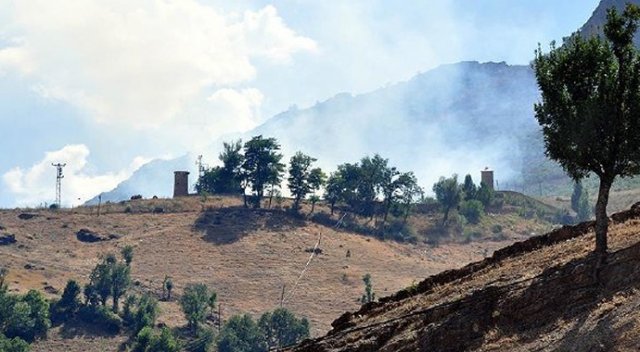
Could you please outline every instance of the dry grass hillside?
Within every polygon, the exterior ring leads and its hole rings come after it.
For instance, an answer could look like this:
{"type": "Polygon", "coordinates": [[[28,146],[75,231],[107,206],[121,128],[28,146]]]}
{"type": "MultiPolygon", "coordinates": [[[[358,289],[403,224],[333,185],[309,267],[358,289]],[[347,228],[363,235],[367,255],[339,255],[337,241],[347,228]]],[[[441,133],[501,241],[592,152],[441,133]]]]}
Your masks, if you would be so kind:
{"type": "MultiPolygon", "coordinates": [[[[505,215],[505,232],[498,238],[473,241],[469,243],[451,243],[433,247],[420,241],[416,244],[383,241],[291,216],[280,210],[253,210],[243,209],[241,199],[213,197],[205,199],[195,197],[176,200],[142,200],[103,206],[99,217],[95,207],[84,207],[58,211],[40,210],[0,210],[1,233],[14,233],[17,243],[0,247],[0,267],[9,268],[8,281],[11,292],[24,292],[29,289],[41,290],[51,297],[59,295],[68,279],[86,282],[100,255],[111,252],[116,253],[126,245],[133,245],[135,252],[132,273],[135,293],[149,292],[160,298],[162,282],[166,274],[172,278],[176,286],[174,300],[160,303],[161,311],[159,322],[172,327],[184,326],[185,322],[176,300],[187,283],[204,282],[216,290],[222,306],[223,319],[243,311],[258,315],[279,305],[282,286],[286,287],[288,300],[285,305],[297,314],[310,319],[313,337],[328,332],[332,320],[344,311],[353,311],[360,307],[358,300],[363,291],[362,275],[370,272],[377,297],[382,297],[412,285],[430,275],[482,259],[502,247],[527,237],[531,231],[539,231],[547,225],[533,220],[516,221],[505,215]],[[306,250],[314,247],[321,233],[321,254],[316,256],[293,295],[291,289],[310,255],[306,250]],[[80,242],[75,235],[80,229],[88,229],[111,239],[93,243],[80,242]],[[27,213],[35,216],[23,220],[20,215],[27,213]]],[[[80,326],[63,326],[50,331],[48,339],[34,344],[34,351],[77,351],[92,350],[115,351],[126,337],[108,335],[80,326]]],[[[329,211],[320,205],[318,211],[329,211]]],[[[418,216],[413,222],[424,221],[418,216]]]]}
{"type": "Polygon", "coordinates": [[[610,254],[605,265],[598,267],[596,258],[591,254],[594,246],[594,222],[563,228],[513,245],[496,252],[492,257],[457,270],[444,272],[429,278],[410,290],[403,290],[379,303],[368,304],[355,313],[345,313],[333,323],[333,330],[326,336],[305,342],[292,350],[299,351],[550,351],[637,351],[640,347],[640,270],[640,205],[630,210],[613,215],[610,230],[610,254]]]}

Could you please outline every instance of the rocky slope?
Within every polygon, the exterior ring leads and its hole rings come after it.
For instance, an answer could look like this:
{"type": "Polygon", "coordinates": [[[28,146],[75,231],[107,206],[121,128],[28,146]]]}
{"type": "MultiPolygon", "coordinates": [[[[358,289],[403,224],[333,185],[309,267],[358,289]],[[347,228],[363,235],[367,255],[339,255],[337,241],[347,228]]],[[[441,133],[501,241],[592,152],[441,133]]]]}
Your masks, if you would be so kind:
{"type": "Polygon", "coordinates": [[[636,313],[640,305],[640,272],[636,269],[640,263],[640,206],[635,206],[631,210],[613,215],[613,224],[610,231],[610,255],[606,264],[596,271],[596,259],[591,255],[594,239],[592,222],[563,228],[542,236],[530,239],[495,252],[492,257],[457,270],[447,271],[427,279],[416,286],[362,307],[358,312],[344,314],[332,324],[333,330],[324,337],[306,341],[290,351],[612,351],[637,350],[640,346],[640,320],[636,313]]]}

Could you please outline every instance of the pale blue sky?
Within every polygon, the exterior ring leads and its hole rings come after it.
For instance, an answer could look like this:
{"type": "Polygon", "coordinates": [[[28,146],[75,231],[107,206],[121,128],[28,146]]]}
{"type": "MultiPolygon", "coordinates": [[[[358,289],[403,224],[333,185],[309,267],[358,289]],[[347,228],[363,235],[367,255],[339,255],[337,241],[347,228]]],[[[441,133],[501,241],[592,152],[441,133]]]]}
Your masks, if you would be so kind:
{"type": "Polygon", "coordinates": [[[498,0],[404,1],[201,0],[184,0],[183,5],[158,9],[143,1],[122,2],[127,6],[78,5],[72,0],[56,2],[55,7],[43,10],[29,0],[0,0],[0,149],[0,206],[27,205],[51,200],[48,174],[34,166],[48,162],[44,155],[73,144],[87,147],[63,151],[83,167],[70,171],[69,181],[78,198],[102,191],[131,172],[142,160],[199,151],[207,142],[224,133],[247,129],[294,104],[304,108],[341,92],[361,93],[406,79],[442,64],[467,60],[502,61],[512,64],[528,64],[539,41],[543,45],[571,34],[587,20],[599,1],[591,0],[553,1],[498,0]],[[175,77],[180,79],[171,90],[175,77]]]}

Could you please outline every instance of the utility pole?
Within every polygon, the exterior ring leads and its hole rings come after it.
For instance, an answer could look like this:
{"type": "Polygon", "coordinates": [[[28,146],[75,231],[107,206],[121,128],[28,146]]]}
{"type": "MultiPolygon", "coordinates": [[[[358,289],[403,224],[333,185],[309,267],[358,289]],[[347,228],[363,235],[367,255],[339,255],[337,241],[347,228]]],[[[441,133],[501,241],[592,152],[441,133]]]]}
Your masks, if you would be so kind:
{"type": "Polygon", "coordinates": [[[66,163],[64,164],[59,164],[61,163],[53,164],[52,162],[52,166],[56,167],[57,171],[56,178],[56,201],[55,201],[59,209],[61,206],[61,181],[63,177],[64,179],[63,173],[63,169],[66,165],[66,163]]]}

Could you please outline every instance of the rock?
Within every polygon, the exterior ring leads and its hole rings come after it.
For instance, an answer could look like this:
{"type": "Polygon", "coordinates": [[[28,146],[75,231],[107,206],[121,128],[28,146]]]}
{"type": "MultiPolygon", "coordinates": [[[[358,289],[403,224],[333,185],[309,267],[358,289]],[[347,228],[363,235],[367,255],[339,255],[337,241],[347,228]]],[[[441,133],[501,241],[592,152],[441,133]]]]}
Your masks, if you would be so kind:
{"type": "Polygon", "coordinates": [[[45,292],[49,293],[50,294],[59,294],[59,290],[50,285],[48,285],[44,287],[45,292]]]}
{"type": "Polygon", "coordinates": [[[314,252],[316,254],[322,254],[323,252],[324,251],[320,248],[307,248],[306,247],[305,252],[310,253],[314,252]]]}
{"type": "Polygon", "coordinates": [[[30,213],[22,213],[18,215],[18,218],[22,220],[29,220],[40,215],[36,214],[30,213]]]}
{"type": "Polygon", "coordinates": [[[8,245],[15,244],[17,241],[14,234],[3,234],[5,235],[0,235],[0,245],[8,245]]]}
{"type": "Polygon", "coordinates": [[[122,236],[123,235],[113,233],[108,235],[108,239],[112,240],[116,239],[120,239],[122,236]]]}
{"type": "Polygon", "coordinates": [[[82,229],[77,232],[76,236],[79,241],[84,242],[91,243],[103,241],[107,241],[109,238],[106,237],[98,234],[87,229],[82,229]]]}
{"type": "Polygon", "coordinates": [[[164,209],[161,207],[156,207],[153,209],[153,213],[164,213],[164,209]]]}

